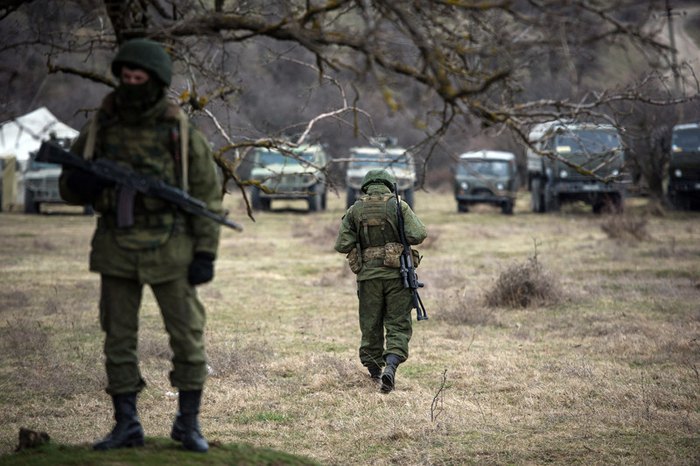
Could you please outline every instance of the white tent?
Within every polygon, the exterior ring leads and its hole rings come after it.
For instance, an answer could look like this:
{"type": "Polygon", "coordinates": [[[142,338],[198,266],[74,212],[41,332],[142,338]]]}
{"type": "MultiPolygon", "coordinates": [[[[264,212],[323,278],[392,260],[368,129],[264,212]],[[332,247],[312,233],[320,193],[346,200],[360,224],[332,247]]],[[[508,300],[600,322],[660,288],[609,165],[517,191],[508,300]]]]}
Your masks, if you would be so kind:
{"type": "Polygon", "coordinates": [[[0,211],[11,210],[12,206],[24,204],[25,188],[25,171],[29,162],[30,153],[38,150],[43,140],[49,139],[52,134],[59,139],[77,137],[79,132],[58,120],[47,108],[42,107],[20,117],[0,123],[0,211]]]}
{"type": "Polygon", "coordinates": [[[76,138],[79,132],[60,121],[44,106],[20,117],[0,123],[0,157],[14,156],[22,165],[30,156],[30,152],[37,150],[41,144],[42,140],[48,139],[52,132],[58,138],[76,138]]]}

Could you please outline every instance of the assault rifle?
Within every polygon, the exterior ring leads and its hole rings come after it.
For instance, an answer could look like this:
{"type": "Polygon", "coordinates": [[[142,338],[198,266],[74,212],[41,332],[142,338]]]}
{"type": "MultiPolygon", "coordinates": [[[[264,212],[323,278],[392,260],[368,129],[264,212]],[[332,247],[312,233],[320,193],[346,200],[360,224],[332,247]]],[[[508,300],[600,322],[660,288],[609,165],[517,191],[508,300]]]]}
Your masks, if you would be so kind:
{"type": "Polygon", "coordinates": [[[398,189],[396,184],[394,184],[394,190],[396,201],[397,211],[398,231],[403,248],[400,258],[400,272],[403,280],[404,288],[411,288],[413,303],[412,307],[416,309],[418,321],[424,320],[428,320],[427,313],[418,292],[418,288],[424,287],[423,283],[418,281],[414,266],[412,252],[405,234],[404,220],[401,205],[401,200],[398,194],[398,189]]]}
{"type": "Polygon", "coordinates": [[[54,142],[44,141],[41,146],[36,157],[37,161],[57,164],[86,171],[102,179],[114,182],[119,188],[117,207],[117,226],[122,227],[128,227],[134,224],[133,214],[134,200],[137,193],[161,199],[191,214],[208,218],[218,223],[238,231],[242,231],[242,226],[224,216],[209,210],[204,202],[191,196],[182,190],[169,185],[162,181],[148,176],[139,174],[130,169],[109,160],[99,159],[93,162],[84,159],[64,149],[54,142]]]}

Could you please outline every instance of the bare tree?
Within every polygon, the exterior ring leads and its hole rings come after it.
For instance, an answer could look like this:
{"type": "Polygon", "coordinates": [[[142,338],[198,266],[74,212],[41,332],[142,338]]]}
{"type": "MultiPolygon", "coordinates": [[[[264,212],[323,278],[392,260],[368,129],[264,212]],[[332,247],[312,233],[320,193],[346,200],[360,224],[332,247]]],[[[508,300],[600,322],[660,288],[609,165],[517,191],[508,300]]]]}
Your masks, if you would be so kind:
{"type": "MultiPolygon", "coordinates": [[[[687,91],[681,95],[671,89],[671,49],[662,41],[664,24],[655,14],[664,10],[663,0],[294,0],[288,1],[106,0],[99,4],[78,0],[59,2],[38,1],[8,3],[0,12],[3,44],[0,53],[9,64],[19,56],[39,58],[47,65],[33,79],[46,79],[46,72],[80,77],[101,86],[113,84],[108,72],[108,58],[121,41],[134,37],[150,37],[168,44],[182,77],[173,86],[174,95],[215,137],[220,163],[229,177],[234,177],[239,157],[251,146],[277,144],[284,134],[297,133],[296,143],[322,134],[340,146],[356,137],[367,137],[378,131],[401,131],[406,141],[421,154],[425,169],[437,153],[449,156],[464,148],[465,135],[486,130],[499,134],[505,131],[525,145],[529,128],[537,122],[566,119],[622,123],[617,111],[623,102],[665,107],[695,98],[699,88],[691,67],[681,61],[677,69],[687,91]]],[[[18,76],[5,70],[1,77],[18,89],[18,76]]],[[[0,110],[7,117],[21,107],[8,105],[0,110]]],[[[79,102],[87,110],[93,102],[79,102]]]]}

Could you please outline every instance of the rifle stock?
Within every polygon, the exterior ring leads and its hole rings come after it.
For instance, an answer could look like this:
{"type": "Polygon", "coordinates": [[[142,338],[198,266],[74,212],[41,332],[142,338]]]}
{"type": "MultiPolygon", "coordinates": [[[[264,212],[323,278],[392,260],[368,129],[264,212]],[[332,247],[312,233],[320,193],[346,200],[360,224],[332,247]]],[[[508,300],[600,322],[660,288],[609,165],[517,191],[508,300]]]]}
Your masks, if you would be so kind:
{"type": "Polygon", "coordinates": [[[136,193],[158,198],[176,206],[187,213],[208,218],[218,223],[238,231],[243,231],[242,226],[225,216],[209,210],[204,202],[191,196],[184,191],[169,185],[160,180],[147,176],[139,174],[130,169],[109,160],[99,159],[93,162],[84,159],[49,141],[44,141],[41,146],[37,155],[36,160],[43,162],[55,163],[60,165],[83,170],[103,179],[112,181],[118,185],[121,199],[118,211],[120,226],[130,226],[133,222],[133,202],[136,193]]]}
{"type": "Polygon", "coordinates": [[[428,320],[428,316],[417,289],[425,285],[418,281],[417,275],[415,271],[411,249],[405,234],[404,220],[401,205],[401,201],[396,183],[394,185],[394,190],[397,208],[397,214],[398,230],[403,249],[400,258],[400,271],[405,289],[410,287],[412,295],[412,302],[413,306],[416,310],[418,321],[428,320]]]}

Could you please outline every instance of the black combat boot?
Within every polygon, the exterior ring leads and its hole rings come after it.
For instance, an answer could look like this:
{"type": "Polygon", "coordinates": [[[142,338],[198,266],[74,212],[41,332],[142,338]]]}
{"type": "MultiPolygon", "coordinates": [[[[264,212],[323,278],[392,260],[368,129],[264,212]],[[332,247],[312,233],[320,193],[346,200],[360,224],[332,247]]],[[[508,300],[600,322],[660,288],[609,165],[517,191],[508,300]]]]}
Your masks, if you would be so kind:
{"type": "Polygon", "coordinates": [[[398,355],[392,354],[388,354],[385,358],[386,365],[383,372],[381,376],[381,392],[388,393],[394,389],[395,381],[395,376],[397,368],[402,361],[402,360],[398,355]]]}
{"type": "Polygon", "coordinates": [[[198,417],[201,400],[202,390],[195,390],[191,391],[179,391],[179,410],[172,428],[171,437],[174,440],[182,443],[184,448],[191,451],[204,453],[208,451],[209,446],[207,441],[201,433],[198,421],[198,417]]]}
{"type": "Polygon", "coordinates": [[[382,369],[378,364],[373,363],[369,363],[366,367],[372,380],[378,383],[381,377],[382,369]]]}
{"type": "Polygon", "coordinates": [[[102,440],[93,445],[93,450],[108,450],[118,448],[144,446],[144,432],[137,414],[136,405],[137,393],[133,393],[112,395],[116,424],[111,432],[102,440]]]}

